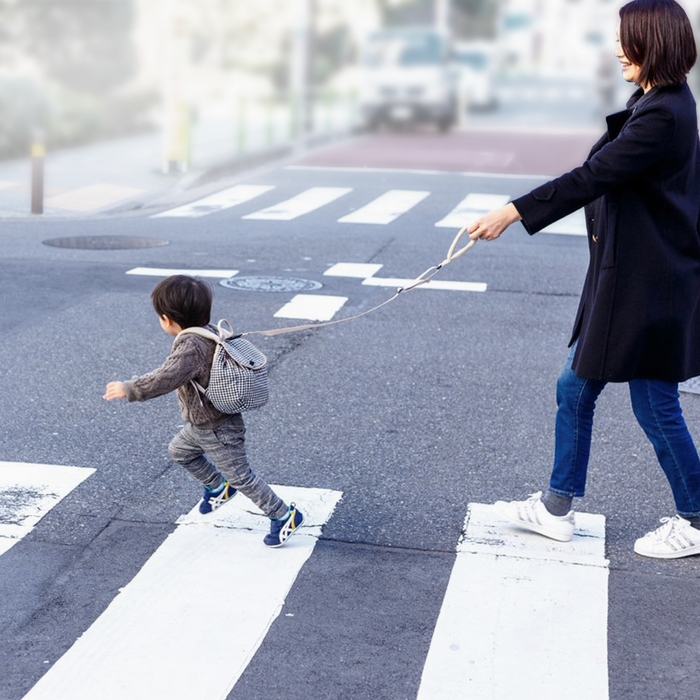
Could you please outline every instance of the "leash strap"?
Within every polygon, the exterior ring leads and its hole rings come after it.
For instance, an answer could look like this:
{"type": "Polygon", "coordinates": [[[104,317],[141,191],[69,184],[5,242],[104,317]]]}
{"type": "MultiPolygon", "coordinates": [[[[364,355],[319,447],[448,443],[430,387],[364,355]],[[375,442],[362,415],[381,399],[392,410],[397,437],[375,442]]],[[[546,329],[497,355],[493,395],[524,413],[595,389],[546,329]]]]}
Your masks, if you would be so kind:
{"type": "Polygon", "coordinates": [[[333,320],[276,329],[245,332],[234,337],[241,337],[255,335],[270,337],[312,329],[324,327],[355,320],[374,312],[393,301],[401,294],[428,283],[443,268],[455,260],[461,257],[475,245],[478,239],[471,240],[461,248],[458,248],[459,242],[467,231],[468,224],[458,232],[448,250],[447,257],[439,264],[429,268],[406,286],[398,288],[393,296],[381,303],[363,312],[351,316],[333,320]]]}

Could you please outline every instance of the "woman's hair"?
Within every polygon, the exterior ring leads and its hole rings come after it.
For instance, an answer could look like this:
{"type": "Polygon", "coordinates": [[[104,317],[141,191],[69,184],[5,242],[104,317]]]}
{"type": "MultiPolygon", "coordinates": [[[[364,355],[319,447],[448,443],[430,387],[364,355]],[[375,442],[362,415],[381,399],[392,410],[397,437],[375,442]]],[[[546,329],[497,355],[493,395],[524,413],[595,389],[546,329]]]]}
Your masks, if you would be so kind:
{"type": "Polygon", "coordinates": [[[641,68],[639,84],[658,87],[683,83],[697,59],[697,50],[692,28],[684,9],[674,0],[634,0],[621,7],[619,37],[622,49],[626,57],[641,68]]]}
{"type": "Polygon", "coordinates": [[[183,328],[198,326],[204,326],[209,323],[213,296],[211,288],[206,282],[186,275],[176,275],[167,278],[160,282],[153,291],[151,296],[154,308],[159,317],[166,316],[183,328]]]}

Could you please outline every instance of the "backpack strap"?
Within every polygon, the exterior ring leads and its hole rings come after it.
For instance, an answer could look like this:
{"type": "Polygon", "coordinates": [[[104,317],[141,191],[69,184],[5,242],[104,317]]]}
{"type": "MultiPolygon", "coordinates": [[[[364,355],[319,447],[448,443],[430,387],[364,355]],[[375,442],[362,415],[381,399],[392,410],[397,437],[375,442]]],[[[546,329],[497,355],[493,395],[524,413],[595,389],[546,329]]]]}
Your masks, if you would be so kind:
{"type": "MultiPolygon", "coordinates": [[[[215,342],[215,343],[220,344],[234,332],[229,321],[221,319],[217,325],[218,334],[200,326],[194,326],[184,329],[177,334],[176,341],[186,334],[199,336],[215,342]],[[224,329],[226,324],[230,329],[230,333],[224,329]]],[[[203,405],[200,394],[205,394],[205,390],[199,383],[194,380],[189,381],[194,386],[198,393],[199,402],[203,405]]]]}

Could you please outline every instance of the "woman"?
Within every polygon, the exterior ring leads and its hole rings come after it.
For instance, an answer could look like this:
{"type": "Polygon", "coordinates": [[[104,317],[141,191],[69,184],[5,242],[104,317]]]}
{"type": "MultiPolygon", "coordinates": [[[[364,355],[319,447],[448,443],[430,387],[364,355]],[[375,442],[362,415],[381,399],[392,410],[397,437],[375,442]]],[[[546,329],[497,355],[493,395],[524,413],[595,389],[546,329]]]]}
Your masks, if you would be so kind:
{"type": "Polygon", "coordinates": [[[571,353],[558,382],[554,465],[547,494],[535,494],[523,502],[497,503],[505,519],[559,541],[570,541],[574,529],[573,498],[584,496],[595,402],[607,382],[628,382],[634,414],[652,444],[673,492],[677,514],[635,543],[635,553],[651,557],[676,558],[700,553],[700,460],[679,407],[678,382],[700,374],[700,151],[695,103],[685,78],[698,57],[692,29],[684,10],[673,0],[632,0],[620,10],[619,45],[616,52],[625,80],[639,85],[624,111],[607,117],[608,132],[595,144],[585,164],[480,219],[468,229],[472,239],[496,240],[510,224],[520,220],[531,235],[585,205],[590,261],[570,343],[571,353]]]}

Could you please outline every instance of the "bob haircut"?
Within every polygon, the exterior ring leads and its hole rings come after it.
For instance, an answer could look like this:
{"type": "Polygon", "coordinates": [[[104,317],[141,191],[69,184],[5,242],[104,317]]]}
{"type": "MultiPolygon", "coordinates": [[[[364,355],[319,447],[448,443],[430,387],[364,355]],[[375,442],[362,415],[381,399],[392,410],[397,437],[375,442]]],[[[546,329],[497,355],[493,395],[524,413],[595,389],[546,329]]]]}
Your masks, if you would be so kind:
{"type": "Polygon", "coordinates": [[[621,7],[619,37],[622,49],[628,59],[641,68],[639,84],[654,87],[660,87],[684,83],[688,73],[697,60],[697,50],[692,28],[684,9],[674,0],[634,0],[621,7]]]}
{"type": "Polygon", "coordinates": [[[175,275],[162,280],[154,289],[151,295],[153,306],[159,317],[166,316],[184,329],[195,326],[206,326],[210,320],[213,293],[210,286],[204,281],[185,275],[175,275]]]}

